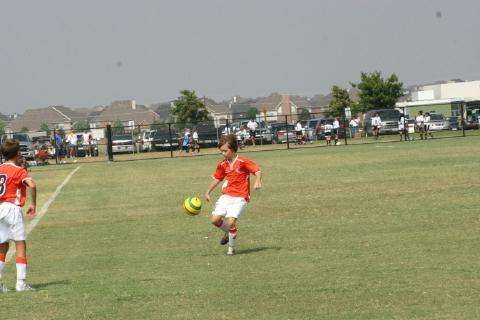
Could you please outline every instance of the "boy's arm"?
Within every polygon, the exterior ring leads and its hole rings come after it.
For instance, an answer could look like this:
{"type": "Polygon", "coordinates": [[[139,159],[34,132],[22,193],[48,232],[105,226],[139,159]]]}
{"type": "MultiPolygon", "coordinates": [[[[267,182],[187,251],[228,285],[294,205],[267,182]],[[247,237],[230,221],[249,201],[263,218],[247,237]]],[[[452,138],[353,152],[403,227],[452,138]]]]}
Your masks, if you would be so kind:
{"type": "Polygon", "coordinates": [[[209,186],[206,193],[205,192],[205,197],[208,203],[209,202],[211,201],[210,194],[221,181],[217,179],[214,178],[212,182],[209,186]]]}
{"type": "Polygon", "coordinates": [[[260,189],[262,186],[262,182],[261,177],[262,179],[262,175],[261,171],[257,171],[255,174],[256,180],[255,178],[254,189],[260,189]]]}
{"type": "Polygon", "coordinates": [[[27,210],[27,215],[29,215],[34,216],[36,213],[36,185],[34,181],[30,179],[28,179],[23,182],[30,188],[31,201],[29,206],[27,210]]]}

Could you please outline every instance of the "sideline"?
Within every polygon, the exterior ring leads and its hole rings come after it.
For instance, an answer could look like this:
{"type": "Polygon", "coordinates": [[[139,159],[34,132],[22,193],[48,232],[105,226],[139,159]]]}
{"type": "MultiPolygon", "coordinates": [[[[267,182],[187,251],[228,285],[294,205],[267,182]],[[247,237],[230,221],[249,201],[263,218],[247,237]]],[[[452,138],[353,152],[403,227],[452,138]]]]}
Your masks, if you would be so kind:
{"type": "MultiPolygon", "coordinates": [[[[74,169],[56,189],[54,193],[50,197],[46,203],[44,204],[42,208],[26,227],[26,235],[30,234],[30,233],[36,226],[47,212],[49,207],[60,193],[63,187],[68,183],[71,178],[80,168],[80,165],[74,169]]],[[[9,262],[9,261],[14,255],[16,251],[13,245],[9,251],[5,260],[5,264],[9,262]]]]}

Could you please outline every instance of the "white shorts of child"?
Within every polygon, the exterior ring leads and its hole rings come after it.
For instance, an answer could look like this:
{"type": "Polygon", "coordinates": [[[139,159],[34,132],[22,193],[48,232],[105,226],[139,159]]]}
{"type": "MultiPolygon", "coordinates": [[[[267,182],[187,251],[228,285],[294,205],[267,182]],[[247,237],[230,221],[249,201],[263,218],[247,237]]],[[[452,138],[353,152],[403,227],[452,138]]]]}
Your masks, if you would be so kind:
{"type": "Polygon", "coordinates": [[[223,194],[218,200],[212,213],[212,215],[217,215],[222,216],[227,218],[232,217],[238,219],[243,211],[247,208],[247,201],[242,197],[235,197],[228,195],[223,194]]]}
{"type": "Polygon", "coordinates": [[[20,207],[12,203],[8,202],[0,203],[0,243],[4,243],[10,240],[19,241],[26,239],[25,230],[22,211],[20,207]]]}

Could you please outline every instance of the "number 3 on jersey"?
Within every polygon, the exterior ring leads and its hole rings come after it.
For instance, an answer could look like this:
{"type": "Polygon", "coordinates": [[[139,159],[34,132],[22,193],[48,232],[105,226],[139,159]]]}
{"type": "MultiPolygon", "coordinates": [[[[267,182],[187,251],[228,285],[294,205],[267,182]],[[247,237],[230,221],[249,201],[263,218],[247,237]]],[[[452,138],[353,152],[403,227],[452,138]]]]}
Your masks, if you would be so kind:
{"type": "Polygon", "coordinates": [[[3,174],[1,174],[0,177],[0,196],[3,196],[6,190],[6,186],[7,176],[3,174]]]}

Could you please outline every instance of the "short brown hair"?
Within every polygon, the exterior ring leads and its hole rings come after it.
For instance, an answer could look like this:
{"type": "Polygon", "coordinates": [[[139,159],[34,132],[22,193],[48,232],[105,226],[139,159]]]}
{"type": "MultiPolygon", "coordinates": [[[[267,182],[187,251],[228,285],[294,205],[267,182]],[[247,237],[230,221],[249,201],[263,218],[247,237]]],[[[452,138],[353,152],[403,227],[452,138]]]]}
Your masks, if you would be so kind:
{"type": "Polygon", "coordinates": [[[16,157],[20,151],[20,147],[19,142],[13,139],[6,139],[0,148],[2,156],[7,160],[9,160],[16,157]]]}
{"type": "Polygon", "coordinates": [[[236,135],[232,134],[227,134],[229,135],[225,135],[221,136],[221,137],[218,144],[218,148],[219,148],[225,144],[228,144],[228,148],[233,151],[236,152],[238,151],[238,145],[236,135]]]}

